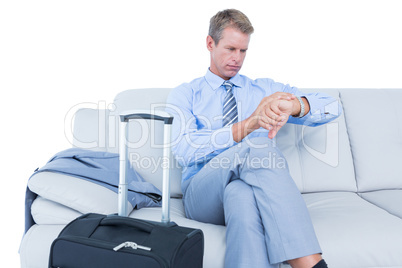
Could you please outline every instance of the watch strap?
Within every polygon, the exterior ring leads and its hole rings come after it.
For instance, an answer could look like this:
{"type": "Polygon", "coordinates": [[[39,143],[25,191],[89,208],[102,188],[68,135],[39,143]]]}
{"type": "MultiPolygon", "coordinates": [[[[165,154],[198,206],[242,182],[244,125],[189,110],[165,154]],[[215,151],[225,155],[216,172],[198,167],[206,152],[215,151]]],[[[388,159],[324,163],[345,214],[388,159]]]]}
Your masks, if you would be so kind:
{"type": "Polygon", "coordinates": [[[300,96],[296,96],[296,97],[298,100],[301,106],[300,113],[298,116],[300,118],[304,116],[305,114],[305,106],[303,101],[300,96]]]}

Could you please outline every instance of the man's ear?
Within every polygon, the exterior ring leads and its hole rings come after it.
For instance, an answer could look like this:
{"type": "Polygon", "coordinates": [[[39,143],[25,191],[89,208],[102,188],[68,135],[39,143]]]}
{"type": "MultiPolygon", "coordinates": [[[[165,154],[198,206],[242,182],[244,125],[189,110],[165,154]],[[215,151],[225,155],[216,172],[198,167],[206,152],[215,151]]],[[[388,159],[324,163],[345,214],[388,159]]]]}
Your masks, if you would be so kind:
{"type": "Polygon", "coordinates": [[[206,41],[207,48],[209,51],[213,51],[212,50],[215,45],[215,43],[213,39],[210,35],[208,35],[206,41]]]}

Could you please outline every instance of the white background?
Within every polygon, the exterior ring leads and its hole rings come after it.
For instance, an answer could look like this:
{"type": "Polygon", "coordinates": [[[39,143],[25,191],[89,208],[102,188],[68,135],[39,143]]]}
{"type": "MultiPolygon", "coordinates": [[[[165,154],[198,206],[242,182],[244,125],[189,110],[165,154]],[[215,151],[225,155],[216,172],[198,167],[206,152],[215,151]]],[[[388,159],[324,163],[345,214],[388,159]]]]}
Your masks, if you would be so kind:
{"type": "MultiPolygon", "coordinates": [[[[402,88],[402,2],[387,0],[341,1],[215,1],[100,1],[55,1],[26,1],[10,0],[0,2],[0,26],[1,152],[1,225],[0,232],[2,263],[10,263],[6,267],[19,267],[18,247],[23,234],[24,222],[24,197],[27,179],[37,167],[43,166],[53,154],[70,146],[65,134],[64,123],[68,111],[77,104],[105,102],[109,105],[117,93],[127,89],[147,87],[173,87],[205,74],[209,63],[209,55],[204,45],[210,17],[220,10],[227,8],[237,8],[247,14],[255,29],[244,66],[241,72],[251,78],[268,77],[277,81],[304,88],[402,88]]],[[[372,122],[374,127],[382,122],[372,122]]]]}

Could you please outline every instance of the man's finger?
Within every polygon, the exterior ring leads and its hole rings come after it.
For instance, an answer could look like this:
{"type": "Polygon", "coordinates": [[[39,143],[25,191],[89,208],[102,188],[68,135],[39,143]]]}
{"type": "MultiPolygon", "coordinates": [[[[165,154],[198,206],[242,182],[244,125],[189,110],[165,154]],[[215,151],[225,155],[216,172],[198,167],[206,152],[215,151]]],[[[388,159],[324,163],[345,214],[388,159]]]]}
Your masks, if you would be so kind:
{"type": "Polygon", "coordinates": [[[260,118],[264,123],[272,125],[277,125],[282,119],[281,115],[277,115],[271,111],[270,112],[262,114],[260,117],[260,118]]]}
{"type": "Polygon", "coordinates": [[[272,139],[276,136],[280,129],[281,129],[282,125],[278,125],[274,126],[271,130],[269,130],[268,136],[271,140],[272,139]]]}

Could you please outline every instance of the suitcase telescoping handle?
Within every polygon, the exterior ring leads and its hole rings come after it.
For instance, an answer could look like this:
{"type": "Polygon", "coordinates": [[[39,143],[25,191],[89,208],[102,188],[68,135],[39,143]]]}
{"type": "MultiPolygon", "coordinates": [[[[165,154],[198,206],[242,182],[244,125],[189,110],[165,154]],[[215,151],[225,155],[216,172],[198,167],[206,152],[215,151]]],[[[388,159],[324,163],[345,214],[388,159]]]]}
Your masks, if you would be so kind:
{"type": "Polygon", "coordinates": [[[143,119],[163,121],[164,122],[163,157],[166,162],[162,165],[163,171],[162,201],[162,217],[161,221],[164,223],[170,222],[170,178],[169,174],[170,160],[170,150],[171,128],[173,117],[166,112],[157,110],[149,111],[151,110],[135,110],[131,111],[128,111],[123,114],[120,114],[120,135],[119,139],[120,171],[118,211],[118,216],[128,216],[127,201],[127,195],[128,187],[126,179],[126,173],[128,153],[126,143],[128,135],[128,122],[133,119],[143,119]]]}

